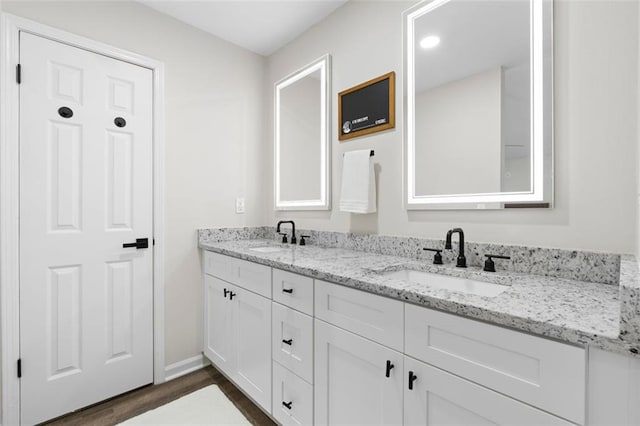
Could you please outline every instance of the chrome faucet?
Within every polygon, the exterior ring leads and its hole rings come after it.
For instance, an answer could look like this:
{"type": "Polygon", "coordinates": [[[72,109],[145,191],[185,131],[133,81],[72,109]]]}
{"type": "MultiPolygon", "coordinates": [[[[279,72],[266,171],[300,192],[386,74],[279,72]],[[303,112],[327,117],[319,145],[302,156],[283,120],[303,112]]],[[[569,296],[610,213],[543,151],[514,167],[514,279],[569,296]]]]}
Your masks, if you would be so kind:
{"type": "MultiPolygon", "coordinates": [[[[292,228],[292,234],[290,243],[292,244],[296,244],[297,242],[295,231],[295,225],[294,221],[290,220],[286,221],[280,221],[277,223],[277,227],[276,232],[280,234],[280,228],[282,224],[291,224],[292,228]]],[[[283,239],[283,243],[286,242],[286,233],[283,239]]]]}
{"type": "Polygon", "coordinates": [[[457,258],[456,267],[467,268],[466,262],[466,258],[464,254],[464,231],[460,228],[455,228],[448,231],[446,236],[445,249],[452,249],[451,238],[454,233],[459,233],[459,253],[457,258]]]}

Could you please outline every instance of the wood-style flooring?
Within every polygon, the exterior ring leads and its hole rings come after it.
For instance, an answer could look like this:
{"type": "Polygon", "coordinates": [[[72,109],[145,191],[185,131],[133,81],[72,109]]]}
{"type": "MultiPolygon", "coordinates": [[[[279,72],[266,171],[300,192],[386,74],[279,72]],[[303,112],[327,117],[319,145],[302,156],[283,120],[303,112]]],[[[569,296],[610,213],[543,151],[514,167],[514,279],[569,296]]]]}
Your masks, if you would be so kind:
{"type": "Polygon", "coordinates": [[[208,367],[159,385],[150,385],[127,393],[56,419],[44,424],[59,426],[93,425],[98,426],[114,425],[172,401],[197,390],[212,384],[218,385],[220,389],[249,420],[253,425],[275,425],[275,423],[238,389],[217,370],[213,366],[208,367]]]}

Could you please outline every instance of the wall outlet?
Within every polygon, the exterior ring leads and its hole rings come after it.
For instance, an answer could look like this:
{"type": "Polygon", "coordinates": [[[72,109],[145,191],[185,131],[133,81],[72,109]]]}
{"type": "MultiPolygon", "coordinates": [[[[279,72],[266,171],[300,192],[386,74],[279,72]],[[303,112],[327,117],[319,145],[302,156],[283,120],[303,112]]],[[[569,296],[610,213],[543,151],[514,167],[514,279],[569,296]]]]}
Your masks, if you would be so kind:
{"type": "Polygon", "coordinates": [[[236,212],[237,214],[241,214],[245,213],[245,199],[243,198],[236,198],[236,212]]]}

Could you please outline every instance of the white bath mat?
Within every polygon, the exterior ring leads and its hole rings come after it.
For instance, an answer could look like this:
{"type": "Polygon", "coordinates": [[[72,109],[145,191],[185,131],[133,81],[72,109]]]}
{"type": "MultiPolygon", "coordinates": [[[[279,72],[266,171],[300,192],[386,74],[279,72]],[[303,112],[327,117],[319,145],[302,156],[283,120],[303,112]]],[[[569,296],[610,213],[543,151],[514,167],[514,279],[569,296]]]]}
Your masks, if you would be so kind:
{"type": "Polygon", "coordinates": [[[121,423],[123,425],[252,425],[244,416],[224,394],[217,385],[211,385],[162,406],[121,423]]]}

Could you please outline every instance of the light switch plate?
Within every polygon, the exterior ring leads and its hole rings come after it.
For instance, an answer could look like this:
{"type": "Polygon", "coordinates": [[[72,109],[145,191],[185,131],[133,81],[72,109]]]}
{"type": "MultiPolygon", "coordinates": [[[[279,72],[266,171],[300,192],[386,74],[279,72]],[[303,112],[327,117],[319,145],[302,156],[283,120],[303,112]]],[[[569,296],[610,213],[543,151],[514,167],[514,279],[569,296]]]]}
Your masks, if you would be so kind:
{"type": "Polygon", "coordinates": [[[236,212],[237,214],[241,214],[245,213],[245,199],[243,198],[236,198],[236,212]]]}

